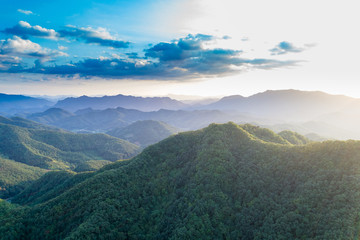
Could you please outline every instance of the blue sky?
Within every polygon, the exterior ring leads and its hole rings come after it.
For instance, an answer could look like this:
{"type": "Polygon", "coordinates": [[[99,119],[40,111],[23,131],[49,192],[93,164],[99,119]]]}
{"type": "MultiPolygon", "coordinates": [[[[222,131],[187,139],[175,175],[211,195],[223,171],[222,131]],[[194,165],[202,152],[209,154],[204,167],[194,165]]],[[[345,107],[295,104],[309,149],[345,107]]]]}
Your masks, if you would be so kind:
{"type": "Polygon", "coordinates": [[[263,0],[245,1],[225,0],[220,2],[214,0],[94,1],[79,0],[75,1],[17,1],[3,0],[0,16],[0,92],[45,95],[102,95],[106,94],[159,95],[175,94],[184,95],[221,96],[235,94],[247,95],[269,89],[282,89],[293,88],[307,90],[318,90],[360,97],[354,87],[359,76],[355,61],[359,48],[354,44],[359,40],[354,29],[359,18],[354,10],[357,2],[349,0],[339,3],[324,1],[313,2],[309,0],[296,1],[275,0],[270,2],[263,0]]]}

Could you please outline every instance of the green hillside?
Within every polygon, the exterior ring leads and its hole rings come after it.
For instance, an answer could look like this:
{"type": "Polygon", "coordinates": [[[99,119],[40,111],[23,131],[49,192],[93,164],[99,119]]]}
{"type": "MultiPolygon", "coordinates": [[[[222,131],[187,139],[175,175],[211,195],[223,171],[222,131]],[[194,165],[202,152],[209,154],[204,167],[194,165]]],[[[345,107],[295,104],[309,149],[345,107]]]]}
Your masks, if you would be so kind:
{"type": "Polygon", "coordinates": [[[23,190],[30,182],[39,178],[47,171],[40,168],[30,166],[17,162],[10,160],[4,159],[0,157],[0,198],[4,199],[16,194],[23,190]]]}
{"type": "Polygon", "coordinates": [[[103,134],[78,134],[52,130],[31,129],[0,123],[0,155],[5,158],[29,165],[52,170],[66,169],[75,170],[78,166],[82,166],[87,162],[93,160],[104,160],[113,162],[119,159],[125,159],[134,156],[138,151],[138,147],[126,141],[122,140],[103,134]]]}
{"type": "MultiPolygon", "coordinates": [[[[202,130],[178,134],[147,148],[139,155],[131,160],[111,164],[77,182],[65,190],[53,195],[52,199],[33,206],[14,207],[0,202],[0,211],[4,212],[0,221],[0,236],[5,239],[182,239],[359,239],[360,187],[360,141],[330,141],[296,146],[289,143],[278,143],[279,137],[273,136],[274,141],[269,140],[265,141],[248,131],[249,127],[243,127],[230,123],[221,125],[213,124],[202,130]]],[[[46,191],[40,195],[45,196],[46,191]]]]}
{"type": "Polygon", "coordinates": [[[143,147],[156,143],[168,137],[173,134],[178,133],[180,130],[170,125],[160,121],[148,120],[143,121],[138,121],[126,127],[122,128],[116,128],[106,133],[110,135],[122,139],[123,139],[143,147]]]}

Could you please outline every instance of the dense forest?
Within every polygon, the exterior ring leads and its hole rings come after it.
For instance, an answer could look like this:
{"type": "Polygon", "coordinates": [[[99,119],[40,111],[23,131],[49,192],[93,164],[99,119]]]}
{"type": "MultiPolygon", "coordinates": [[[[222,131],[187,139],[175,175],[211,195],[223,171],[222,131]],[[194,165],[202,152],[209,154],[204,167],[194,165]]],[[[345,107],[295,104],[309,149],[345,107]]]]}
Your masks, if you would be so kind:
{"type": "Polygon", "coordinates": [[[328,141],[320,143],[312,143],[302,142],[303,138],[288,132],[278,135],[268,130],[249,125],[213,124],[202,130],[177,134],[145,149],[142,153],[130,160],[117,162],[107,165],[95,172],[77,174],[63,171],[46,174],[13,199],[14,203],[0,201],[0,239],[359,239],[360,185],[360,141],[328,141]]]}

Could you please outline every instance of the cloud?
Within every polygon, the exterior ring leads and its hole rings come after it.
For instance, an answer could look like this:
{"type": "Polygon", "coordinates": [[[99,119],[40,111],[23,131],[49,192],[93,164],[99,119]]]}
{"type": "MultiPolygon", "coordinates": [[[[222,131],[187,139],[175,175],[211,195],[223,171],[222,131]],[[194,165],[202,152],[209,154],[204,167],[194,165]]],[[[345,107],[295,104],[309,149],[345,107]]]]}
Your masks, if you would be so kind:
{"type": "Polygon", "coordinates": [[[30,41],[31,40],[26,40],[16,36],[15,35],[12,39],[10,38],[6,40],[2,40],[0,46],[0,50],[2,54],[13,54],[11,53],[20,54],[25,54],[38,53],[42,51],[42,49],[40,45],[30,41]]]}
{"type": "Polygon", "coordinates": [[[61,50],[67,50],[69,48],[61,45],[58,45],[58,49],[61,50]]]}
{"type": "Polygon", "coordinates": [[[21,58],[16,56],[12,56],[0,54],[0,70],[6,70],[10,68],[19,66],[19,65],[21,62],[21,58]]]}
{"type": "MultiPolygon", "coordinates": [[[[15,37],[0,41],[0,63],[4,66],[15,66],[13,65],[20,66],[20,60],[23,58],[34,58],[38,60],[42,63],[50,60],[55,57],[61,56],[65,56],[68,54],[58,51],[52,50],[45,48],[43,48],[38,44],[26,39],[23,39],[17,36],[13,36],[15,37]]],[[[22,71],[22,69],[18,69],[18,71],[22,71]]]]}
{"type": "Polygon", "coordinates": [[[42,27],[38,25],[32,26],[27,22],[23,21],[19,21],[19,23],[18,24],[11,28],[6,28],[6,29],[2,31],[7,34],[10,34],[18,36],[24,39],[26,39],[30,36],[40,37],[43,38],[56,39],[58,38],[58,34],[55,30],[51,29],[47,29],[42,27]]]}
{"type": "Polygon", "coordinates": [[[60,36],[66,38],[73,38],[77,40],[82,40],[86,42],[86,43],[90,43],[97,44],[103,46],[115,48],[128,48],[130,43],[126,41],[118,40],[114,37],[104,28],[99,28],[95,29],[88,27],[89,28],[84,28],[72,26],[66,26],[66,28],[59,31],[60,36]]]}
{"type": "Polygon", "coordinates": [[[115,48],[128,48],[130,43],[131,42],[126,41],[118,40],[114,37],[104,28],[100,28],[94,29],[89,27],[87,28],[80,28],[73,26],[68,25],[63,29],[57,32],[52,29],[47,29],[42,27],[38,25],[32,26],[27,22],[23,21],[19,21],[19,23],[13,27],[4,29],[6,30],[1,31],[4,33],[13,35],[18,36],[24,39],[28,39],[29,36],[59,40],[59,38],[68,38],[72,39],[81,40],[87,43],[93,44],[97,44],[103,46],[115,48]]]}
{"type": "Polygon", "coordinates": [[[269,50],[271,53],[271,55],[279,55],[286,54],[290,52],[294,53],[298,53],[303,51],[307,49],[304,47],[302,48],[294,46],[293,44],[289,42],[283,41],[284,42],[280,42],[276,47],[269,50]]]}
{"type": "Polygon", "coordinates": [[[152,58],[157,58],[161,61],[177,61],[186,59],[192,57],[196,57],[200,54],[203,49],[203,43],[213,40],[214,38],[213,36],[200,34],[194,35],[189,34],[187,37],[176,40],[171,43],[163,42],[159,43],[154,46],[150,48],[145,50],[145,56],[152,58]]]}
{"type": "Polygon", "coordinates": [[[34,13],[32,11],[28,10],[17,9],[18,12],[28,15],[33,15],[34,13]]]}
{"type": "Polygon", "coordinates": [[[123,57],[116,55],[109,57],[89,58],[76,62],[60,65],[45,66],[12,70],[12,72],[26,72],[33,73],[54,74],[66,76],[77,75],[84,77],[92,77],[96,76],[101,77],[121,79],[127,78],[138,79],[159,79],[157,80],[177,79],[181,80],[205,77],[216,77],[234,74],[252,69],[269,69],[278,68],[295,65],[298,62],[292,61],[279,61],[271,59],[249,59],[240,57],[242,52],[238,50],[226,49],[219,48],[211,49],[205,48],[204,43],[214,40],[215,37],[208,35],[197,34],[178,39],[171,42],[161,42],[145,50],[145,58],[132,53],[127,54],[123,57]]]}

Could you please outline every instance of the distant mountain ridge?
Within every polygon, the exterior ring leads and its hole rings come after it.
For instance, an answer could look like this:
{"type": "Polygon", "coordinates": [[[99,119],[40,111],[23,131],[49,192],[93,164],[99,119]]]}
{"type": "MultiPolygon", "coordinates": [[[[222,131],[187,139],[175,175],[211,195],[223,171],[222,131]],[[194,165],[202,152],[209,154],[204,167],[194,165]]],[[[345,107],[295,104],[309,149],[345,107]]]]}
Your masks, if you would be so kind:
{"type": "Polygon", "coordinates": [[[85,96],[78,97],[76,98],[72,97],[61,100],[56,103],[54,107],[61,108],[69,111],[74,112],[81,109],[90,108],[98,110],[103,110],[109,108],[114,108],[121,107],[129,109],[136,109],[142,111],[156,111],[162,109],[177,110],[186,107],[187,105],[179,101],[172,99],[168,97],[142,97],[128,96],[119,94],[115,96],[91,97],[85,96]]]}
{"type": "Polygon", "coordinates": [[[252,119],[239,115],[233,115],[216,110],[195,110],[191,111],[177,110],[168,110],[162,109],[157,111],[145,112],[133,109],[127,109],[119,107],[114,109],[94,110],[90,108],[79,110],[74,113],[71,113],[59,108],[54,109],[50,109],[42,113],[33,114],[27,117],[28,119],[42,123],[77,132],[81,131],[98,132],[106,132],[116,128],[123,128],[137,121],[150,120],[161,121],[183,130],[192,130],[204,127],[211,123],[224,123],[230,121],[238,122],[243,121],[251,121],[252,119]]]}
{"type": "Polygon", "coordinates": [[[22,95],[16,95],[0,93],[0,114],[12,115],[21,112],[37,112],[45,109],[53,105],[53,103],[49,101],[44,99],[31,97],[22,95]]]}
{"type": "Polygon", "coordinates": [[[244,97],[239,95],[229,96],[225,97],[214,103],[200,107],[203,109],[215,109],[225,111],[235,111],[252,114],[259,117],[270,117],[273,119],[284,119],[294,121],[307,120],[307,121],[325,114],[343,109],[348,105],[355,101],[357,99],[341,95],[333,95],[318,91],[283,90],[269,90],[264,92],[255,94],[248,97],[244,97]]]}
{"type": "Polygon", "coordinates": [[[290,127],[281,130],[291,130],[302,129],[301,134],[315,133],[325,138],[348,139],[360,139],[360,109],[360,99],[353,98],[341,95],[333,95],[317,91],[303,91],[291,90],[270,90],[247,97],[236,95],[225,97],[216,102],[205,105],[187,105],[181,102],[168,98],[147,98],[121,95],[98,97],[92,97],[84,96],[76,98],[68,98],[60,101],[53,107],[44,112],[40,112],[33,114],[27,114],[26,117],[31,120],[76,132],[106,132],[116,128],[122,128],[136,121],[148,120],[161,121],[184,130],[195,130],[206,126],[211,123],[224,123],[230,121],[238,123],[252,123],[263,126],[281,125],[290,127]],[[310,127],[302,127],[310,124],[310,127]]]}

